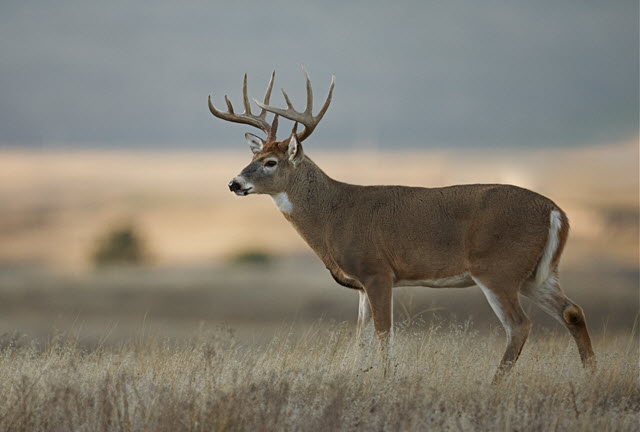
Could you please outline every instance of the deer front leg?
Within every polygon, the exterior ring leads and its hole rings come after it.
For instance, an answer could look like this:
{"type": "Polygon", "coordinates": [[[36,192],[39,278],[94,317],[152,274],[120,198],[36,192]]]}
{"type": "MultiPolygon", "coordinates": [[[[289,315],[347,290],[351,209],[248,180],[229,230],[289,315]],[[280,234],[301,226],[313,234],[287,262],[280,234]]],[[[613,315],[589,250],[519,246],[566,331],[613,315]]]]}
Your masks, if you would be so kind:
{"type": "Polygon", "coordinates": [[[366,294],[364,290],[359,290],[359,301],[358,318],[356,332],[356,339],[362,348],[368,341],[370,337],[370,333],[369,330],[371,322],[371,309],[369,305],[369,301],[366,294]]]}
{"type": "Polygon", "coordinates": [[[393,332],[392,293],[392,282],[389,277],[374,276],[365,281],[364,288],[371,309],[376,337],[379,340],[385,366],[385,377],[389,368],[390,360],[390,354],[393,332]]]}

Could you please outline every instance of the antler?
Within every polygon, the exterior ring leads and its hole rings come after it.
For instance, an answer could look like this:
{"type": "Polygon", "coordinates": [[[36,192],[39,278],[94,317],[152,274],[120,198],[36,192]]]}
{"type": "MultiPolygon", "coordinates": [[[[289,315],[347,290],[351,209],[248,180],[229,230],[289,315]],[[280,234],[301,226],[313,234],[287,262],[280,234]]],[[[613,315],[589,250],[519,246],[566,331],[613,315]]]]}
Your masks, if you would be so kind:
{"type": "Polygon", "coordinates": [[[313,131],[325,114],[331,102],[335,81],[335,76],[332,77],[328,95],[322,107],[316,116],[312,115],[313,95],[309,75],[303,64],[302,69],[305,75],[307,99],[305,111],[299,112],[295,110],[287,94],[284,89],[281,89],[287,105],[287,109],[276,108],[268,105],[268,101],[262,103],[254,99],[254,102],[262,109],[296,122],[302,123],[306,128],[297,136],[300,142],[310,136],[313,131]]]}
{"type": "MultiPolygon", "coordinates": [[[[247,91],[247,75],[245,72],[242,85],[244,112],[241,114],[236,114],[230,101],[225,94],[225,101],[228,109],[227,113],[219,111],[214,107],[211,100],[211,95],[208,99],[208,105],[211,112],[215,117],[228,121],[250,125],[258,128],[264,131],[267,135],[267,141],[276,141],[277,123],[277,113],[271,125],[266,121],[267,110],[263,108],[258,116],[251,114],[251,109],[247,91]]],[[[266,106],[269,102],[275,76],[275,70],[271,75],[267,90],[264,97],[264,103],[266,106]]]]}

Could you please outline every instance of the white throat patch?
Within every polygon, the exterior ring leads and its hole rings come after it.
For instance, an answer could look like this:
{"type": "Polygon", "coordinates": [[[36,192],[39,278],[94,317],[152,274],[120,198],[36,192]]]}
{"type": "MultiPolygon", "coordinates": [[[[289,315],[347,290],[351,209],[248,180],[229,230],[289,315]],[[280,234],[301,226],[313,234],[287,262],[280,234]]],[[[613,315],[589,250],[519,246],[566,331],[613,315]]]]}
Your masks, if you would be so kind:
{"type": "Polygon", "coordinates": [[[271,196],[274,202],[280,211],[284,213],[291,213],[293,209],[293,205],[289,199],[286,192],[282,192],[271,196]]]}

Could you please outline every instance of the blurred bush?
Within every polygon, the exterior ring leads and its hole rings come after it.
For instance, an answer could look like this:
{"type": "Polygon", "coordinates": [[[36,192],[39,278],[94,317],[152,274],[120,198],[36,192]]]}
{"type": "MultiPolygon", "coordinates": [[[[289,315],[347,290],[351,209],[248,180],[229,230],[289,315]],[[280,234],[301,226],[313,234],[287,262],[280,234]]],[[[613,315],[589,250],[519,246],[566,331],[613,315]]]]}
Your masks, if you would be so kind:
{"type": "Polygon", "coordinates": [[[241,251],[230,257],[230,264],[235,265],[242,265],[265,266],[271,265],[275,261],[275,257],[270,253],[266,251],[258,249],[249,249],[247,250],[241,251]]]}
{"type": "Polygon", "coordinates": [[[126,224],[111,229],[97,241],[96,248],[92,255],[92,262],[97,267],[102,267],[114,265],[139,265],[145,263],[148,259],[148,255],[146,251],[142,237],[136,227],[131,224],[126,224]]]}

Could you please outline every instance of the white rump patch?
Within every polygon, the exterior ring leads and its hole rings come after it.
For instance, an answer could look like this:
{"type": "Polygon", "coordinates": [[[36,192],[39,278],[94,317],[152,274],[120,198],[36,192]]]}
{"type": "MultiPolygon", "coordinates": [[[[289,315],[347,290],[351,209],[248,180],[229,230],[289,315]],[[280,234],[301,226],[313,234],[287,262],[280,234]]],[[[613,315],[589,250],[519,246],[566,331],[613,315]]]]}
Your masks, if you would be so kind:
{"type": "Polygon", "coordinates": [[[286,192],[283,192],[272,195],[272,198],[278,209],[282,212],[287,214],[291,213],[293,209],[293,205],[289,199],[286,192]]]}
{"type": "Polygon", "coordinates": [[[538,265],[535,280],[535,285],[539,286],[545,282],[550,276],[553,270],[551,267],[552,260],[557,250],[559,243],[559,233],[562,224],[561,213],[554,209],[550,214],[550,223],[547,241],[538,265]]]}

